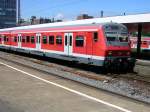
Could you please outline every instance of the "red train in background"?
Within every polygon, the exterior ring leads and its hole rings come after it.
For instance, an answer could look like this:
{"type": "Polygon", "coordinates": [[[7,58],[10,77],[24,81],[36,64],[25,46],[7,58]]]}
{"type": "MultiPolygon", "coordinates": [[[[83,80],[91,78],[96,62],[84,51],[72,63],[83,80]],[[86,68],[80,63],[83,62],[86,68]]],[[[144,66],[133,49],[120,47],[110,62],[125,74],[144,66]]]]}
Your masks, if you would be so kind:
{"type": "Polygon", "coordinates": [[[133,70],[135,61],[131,57],[131,51],[127,28],[124,25],[110,22],[110,23],[95,24],[95,23],[91,24],[73,25],[59,25],[45,24],[44,27],[40,25],[35,25],[19,27],[3,29],[0,30],[0,48],[3,49],[11,50],[19,52],[29,53],[63,60],[74,61],[80,63],[82,63],[96,66],[100,66],[105,67],[103,68],[107,70],[112,69],[116,69],[133,70]]]}
{"type": "MultiPolygon", "coordinates": [[[[141,42],[141,50],[144,51],[149,51],[150,53],[150,37],[142,37],[141,42]]],[[[137,47],[137,37],[130,37],[131,44],[131,48],[134,49],[138,48],[137,47]]]]}

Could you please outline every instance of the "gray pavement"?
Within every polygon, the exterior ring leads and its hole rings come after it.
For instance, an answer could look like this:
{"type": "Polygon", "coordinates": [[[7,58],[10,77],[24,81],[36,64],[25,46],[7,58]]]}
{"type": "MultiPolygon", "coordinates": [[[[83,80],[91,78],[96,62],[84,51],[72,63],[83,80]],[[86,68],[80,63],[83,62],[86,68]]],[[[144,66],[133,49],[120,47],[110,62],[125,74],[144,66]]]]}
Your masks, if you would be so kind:
{"type": "MultiPolygon", "coordinates": [[[[95,101],[79,95],[65,90],[56,86],[49,84],[37,79],[12,69],[8,67],[1,64],[0,65],[0,112],[123,112],[123,111],[95,101]]],[[[139,102],[123,97],[119,96],[94,88],[65,79],[47,74],[31,69],[16,65],[12,63],[0,60],[0,61],[19,69],[34,75],[61,85],[86,94],[90,96],[93,96],[94,98],[102,100],[109,103],[129,110],[132,112],[150,112],[150,105],[139,102]]]]}

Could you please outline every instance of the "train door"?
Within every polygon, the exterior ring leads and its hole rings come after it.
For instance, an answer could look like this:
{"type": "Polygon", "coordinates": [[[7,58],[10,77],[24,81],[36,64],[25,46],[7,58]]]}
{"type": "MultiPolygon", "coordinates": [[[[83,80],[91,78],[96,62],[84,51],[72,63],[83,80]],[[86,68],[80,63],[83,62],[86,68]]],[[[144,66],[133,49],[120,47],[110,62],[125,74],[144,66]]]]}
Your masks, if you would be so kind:
{"type": "Polygon", "coordinates": [[[39,34],[36,34],[36,50],[40,50],[41,48],[41,34],[37,33],[39,34]]]}
{"type": "Polygon", "coordinates": [[[64,40],[65,44],[64,45],[64,51],[66,55],[72,55],[72,50],[73,52],[72,48],[73,50],[72,45],[73,47],[72,43],[73,45],[73,33],[65,33],[64,36],[65,37],[64,40]]]}
{"type": "Polygon", "coordinates": [[[21,34],[18,34],[18,48],[21,48],[21,43],[22,39],[21,34]]]}

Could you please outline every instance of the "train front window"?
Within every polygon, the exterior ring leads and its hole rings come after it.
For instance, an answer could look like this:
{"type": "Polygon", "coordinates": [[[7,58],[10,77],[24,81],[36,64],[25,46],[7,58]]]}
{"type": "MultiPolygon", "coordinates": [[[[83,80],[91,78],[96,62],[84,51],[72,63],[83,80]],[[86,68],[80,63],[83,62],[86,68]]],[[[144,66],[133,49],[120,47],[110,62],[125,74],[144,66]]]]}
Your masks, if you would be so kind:
{"type": "Polygon", "coordinates": [[[113,25],[115,26],[111,25],[106,25],[108,26],[104,26],[105,34],[107,45],[116,46],[128,46],[129,45],[128,42],[129,44],[128,37],[128,32],[126,27],[122,25],[113,25]]]}
{"type": "Polygon", "coordinates": [[[120,42],[128,42],[128,37],[126,36],[120,36],[119,39],[120,42]]]}
{"type": "Polygon", "coordinates": [[[128,36],[127,35],[115,34],[117,35],[111,34],[113,35],[108,34],[110,35],[106,34],[106,36],[107,44],[110,45],[120,46],[124,45],[122,46],[127,46],[128,44],[128,36]]]}
{"type": "Polygon", "coordinates": [[[116,41],[118,39],[115,37],[111,36],[107,36],[107,41],[116,41]]]}

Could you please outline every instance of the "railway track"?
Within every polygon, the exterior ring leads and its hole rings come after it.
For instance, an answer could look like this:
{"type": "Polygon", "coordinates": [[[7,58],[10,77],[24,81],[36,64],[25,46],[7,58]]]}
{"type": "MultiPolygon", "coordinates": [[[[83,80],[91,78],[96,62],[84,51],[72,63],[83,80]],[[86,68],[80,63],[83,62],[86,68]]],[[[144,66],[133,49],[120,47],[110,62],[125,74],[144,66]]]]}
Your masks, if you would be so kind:
{"type": "MultiPolygon", "coordinates": [[[[77,66],[75,67],[76,66],[70,65],[74,63],[70,63],[65,61],[64,60],[61,64],[59,59],[59,63],[57,59],[56,61],[55,59],[55,63],[52,62],[49,61],[47,63],[46,59],[48,60],[48,58],[37,57],[33,57],[33,55],[31,56],[32,55],[28,56],[23,56],[23,54],[21,54],[17,55],[6,52],[1,52],[5,54],[2,56],[0,56],[0,60],[1,59],[8,61],[12,61],[11,62],[19,64],[20,59],[26,61],[33,62],[33,63],[42,65],[46,66],[50,68],[56,68],[58,70],[72,73],[77,75],[82,76],[96,80],[107,80],[110,78],[106,76],[101,76],[101,77],[97,74],[91,71],[90,73],[90,71],[86,71],[86,69],[79,67],[76,63],[77,66]],[[18,60],[19,61],[14,61],[14,60],[18,60]],[[78,69],[77,67],[78,66],[78,69]],[[76,68],[73,68],[74,67],[76,68]]],[[[97,72],[99,71],[94,71],[97,72]]],[[[89,67],[88,65],[87,67],[89,67]]]]}
{"type": "Polygon", "coordinates": [[[7,55],[7,59],[6,57],[0,57],[6,60],[10,60],[10,58],[15,57],[15,60],[20,59],[21,59],[34,62],[35,63],[47,66],[53,68],[57,68],[59,70],[63,71],[68,72],[82,76],[96,80],[111,80],[113,78],[126,78],[126,79],[142,81],[148,83],[150,83],[150,77],[149,72],[144,74],[140,74],[138,68],[143,67],[143,66],[148,68],[150,65],[150,63],[145,62],[145,65],[143,61],[138,61],[136,66],[135,67],[135,71],[137,72],[131,73],[111,73],[105,74],[101,73],[101,68],[78,64],[65,61],[52,59],[48,58],[44,58],[39,56],[34,57],[34,55],[26,55],[26,56],[23,54],[22,53],[18,55],[9,53],[7,52],[4,53],[7,55]],[[47,61],[48,60],[50,61],[47,61]]]}
{"type": "MultiPolygon", "coordinates": [[[[45,58],[36,56],[36,58],[35,59],[34,55],[30,56],[23,56],[23,54],[19,55],[14,54],[0,51],[0,59],[14,63],[22,65],[27,67],[31,67],[35,69],[45,71],[43,72],[48,72],[53,75],[55,75],[66,78],[76,81],[81,82],[85,84],[99,88],[110,91],[111,92],[130,97],[130,98],[134,98],[134,99],[150,103],[150,75],[146,74],[145,75],[136,73],[112,74],[101,74],[98,69],[99,68],[94,68],[94,67],[76,64],[74,65],[70,62],[65,62],[63,61],[61,62],[57,60],[53,61],[45,61],[51,59],[49,58],[45,58]],[[129,89],[129,92],[128,90],[124,91],[124,89],[129,89]],[[139,97],[136,96],[140,95],[139,96],[139,97]]],[[[140,65],[136,65],[136,70],[138,67],[140,65]]]]}

